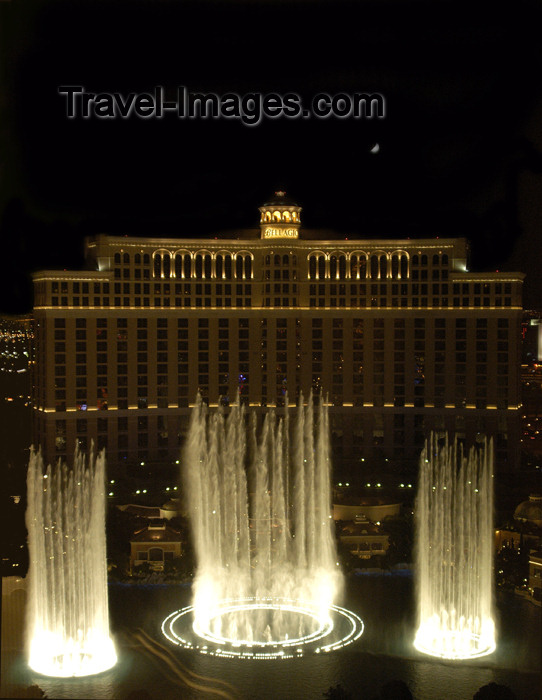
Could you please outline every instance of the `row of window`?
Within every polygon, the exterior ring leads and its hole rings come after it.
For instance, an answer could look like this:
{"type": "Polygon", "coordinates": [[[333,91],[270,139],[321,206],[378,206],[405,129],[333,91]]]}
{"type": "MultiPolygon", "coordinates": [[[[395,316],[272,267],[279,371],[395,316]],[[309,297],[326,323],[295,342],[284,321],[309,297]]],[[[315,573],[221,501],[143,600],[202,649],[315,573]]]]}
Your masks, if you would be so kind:
{"type": "MultiPolygon", "coordinates": [[[[401,308],[412,307],[418,308],[441,307],[457,308],[512,307],[512,283],[498,283],[491,285],[484,283],[440,283],[366,284],[338,284],[328,283],[309,284],[309,307],[401,308]]],[[[51,296],[51,305],[62,307],[161,307],[229,307],[253,305],[253,284],[223,284],[215,280],[211,283],[178,283],[174,285],[167,283],[149,283],[115,282],[113,286],[114,296],[80,296],[76,294],[69,296],[51,296]]],[[[282,298],[277,295],[279,279],[285,287],[294,276],[289,269],[276,269],[274,273],[275,283],[266,282],[262,287],[263,306],[300,306],[297,297],[300,290],[296,282],[288,289],[282,289],[282,298]],[[276,296],[270,299],[271,285],[276,296]]],[[[272,279],[268,269],[265,273],[266,279],[272,279]]],[[[51,284],[58,289],[58,282],[51,284]]],[[[42,303],[46,302],[45,298],[40,298],[42,303]]]]}
{"type": "Polygon", "coordinates": [[[155,278],[202,279],[251,279],[253,275],[253,257],[251,253],[224,254],[198,253],[194,255],[189,253],[177,254],[173,257],[167,252],[156,252],[153,256],[153,274],[155,278]]]}
{"type": "MultiPolygon", "coordinates": [[[[406,251],[398,251],[386,252],[381,250],[372,252],[356,251],[349,253],[338,251],[327,253],[316,251],[310,253],[309,258],[322,256],[329,261],[336,260],[340,266],[347,261],[364,261],[368,263],[375,258],[379,261],[383,257],[392,264],[408,263],[409,259],[412,267],[427,267],[429,263],[429,258],[426,254],[422,255],[416,254],[411,257],[406,251]]],[[[183,264],[187,256],[195,261],[198,257],[202,259],[207,255],[216,260],[218,259],[222,262],[228,260],[229,264],[240,256],[250,255],[253,261],[253,254],[245,251],[233,252],[224,251],[220,252],[201,251],[197,252],[179,251],[173,253],[167,250],[159,249],[152,254],[154,262],[159,255],[162,261],[167,258],[175,264],[183,264]]],[[[136,266],[150,266],[150,255],[137,253],[131,258],[130,254],[116,252],[114,256],[114,266],[128,266],[132,263],[136,266]]],[[[297,258],[295,254],[273,255],[265,254],[263,261],[265,265],[297,265],[297,258]]],[[[431,258],[433,267],[438,266],[447,266],[449,262],[448,254],[433,254],[431,258]]]]}
{"type": "MultiPolygon", "coordinates": [[[[310,296],[309,307],[331,308],[335,307],[350,308],[512,308],[512,297],[495,297],[493,301],[488,297],[462,297],[419,297],[355,296],[310,296]]],[[[51,302],[53,307],[72,308],[90,307],[95,308],[111,307],[120,308],[158,308],[221,308],[252,307],[253,299],[248,292],[243,292],[243,296],[178,296],[171,300],[169,296],[161,297],[134,297],[122,296],[95,298],[91,301],[88,297],[78,298],[52,297],[51,302]]],[[[299,297],[268,297],[269,291],[264,294],[262,302],[264,306],[286,307],[299,306],[299,297]]]]}
{"type": "MultiPolygon", "coordinates": [[[[492,283],[468,282],[448,284],[428,283],[383,283],[379,285],[374,283],[342,284],[337,285],[328,281],[319,285],[310,285],[310,294],[318,293],[322,295],[326,293],[344,295],[349,293],[353,295],[368,294],[416,295],[439,294],[458,296],[491,296],[492,292],[497,296],[512,295],[512,283],[492,283]]],[[[190,282],[173,284],[155,281],[152,286],[152,293],[167,296],[172,295],[212,293],[225,294],[238,293],[243,285],[220,284],[220,279],[212,279],[213,284],[191,284],[190,282]]],[[[90,296],[90,282],[64,282],[52,281],[50,290],[53,295],[62,294],[90,296]]],[[[115,282],[112,290],[114,294],[151,294],[151,282],[115,282]]],[[[110,282],[96,282],[92,285],[94,295],[109,295],[111,290],[110,282]]],[[[276,279],[290,279],[289,269],[276,270],[276,279]]],[[[251,285],[244,285],[245,289],[251,285]]]]}
{"type": "MultiPolygon", "coordinates": [[[[169,319],[165,317],[153,319],[139,316],[136,320],[137,329],[148,330],[149,326],[155,324],[160,331],[169,330],[172,321],[176,321],[177,329],[189,329],[189,318],[169,319]]],[[[432,319],[436,334],[448,326],[452,329],[459,339],[466,337],[468,322],[467,317],[456,317],[449,319],[439,317],[432,319]]],[[[382,333],[385,327],[385,318],[351,318],[355,335],[361,336],[371,323],[375,332],[382,333]]],[[[114,325],[120,331],[128,329],[128,317],[117,317],[113,319],[98,317],[96,321],[97,336],[107,333],[108,326],[114,325]]],[[[331,320],[331,328],[340,329],[351,320],[338,317],[327,319],[320,317],[311,317],[310,324],[312,329],[323,329],[325,321],[331,320]]],[[[249,327],[249,318],[218,318],[218,329],[227,329],[238,324],[240,331],[246,331],[249,327]]],[[[473,319],[478,338],[487,338],[488,318],[477,318],[473,319]]],[[[406,326],[406,318],[393,318],[394,337],[403,338],[406,326]]],[[[300,319],[276,318],[275,325],[282,335],[286,333],[289,321],[294,321],[297,329],[301,324],[300,319]]],[[[424,332],[431,320],[424,317],[415,317],[412,324],[415,333],[424,332]]],[[[506,337],[501,332],[510,328],[509,318],[497,318],[498,338],[506,337]]],[[[197,318],[198,333],[204,335],[204,329],[210,329],[210,318],[197,318]]],[[[65,330],[67,326],[66,317],[55,317],[54,322],[54,330],[65,330]]],[[[88,326],[86,317],[75,317],[75,328],[85,332],[88,326]]],[[[262,332],[266,334],[269,323],[267,318],[258,319],[262,332]]]]}

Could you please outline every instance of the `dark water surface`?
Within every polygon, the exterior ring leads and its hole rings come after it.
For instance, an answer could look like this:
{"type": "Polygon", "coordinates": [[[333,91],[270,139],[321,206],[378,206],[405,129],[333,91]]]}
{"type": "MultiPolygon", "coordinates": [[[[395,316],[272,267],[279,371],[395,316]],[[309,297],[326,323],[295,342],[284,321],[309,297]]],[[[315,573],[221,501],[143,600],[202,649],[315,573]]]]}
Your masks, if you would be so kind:
{"type": "Polygon", "coordinates": [[[242,700],[320,700],[328,688],[339,683],[356,698],[372,700],[385,682],[396,678],[406,682],[416,700],[470,700],[479,687],[492,681],[508,685],[520,700],[540,700],[541,610],[528,602],[511,596],[499,598],[497,607],[498,647],[493,655],[470,662],[449,662],[434,660],[415,651],[412,645],[415,628],[415,607],[412,578],[408,576],[374,576],[364,575],[348,580],[342,604],[360,615],[365,624],[364,634],[356,643],[336,652],[280,661],[233,660],[206,656],[173,647],[161,636],[160,623],[168,613],[191,603],[190,588],[181,586],[143,586],[109,585],[111,622],[120,660],[115,668],[97,677],[86,679],[48,679],[27,673],[21,667],[21,675],[41,686],[50,698],[83,699],[126,698],[135,691],[146,691],[153,700],[194,699],[226,697],[212,690],[224,687],[213,683],[213,679],[222,679],[233,686],[228,696],[242,700]],[[181,674],[190,685],[174,676],[163,660],[145,654],[133,633],[139,626],[153,638],[173,650],[180,664],[181,674]],[[189,671],[204,678],[196,679],[189,671]]]}

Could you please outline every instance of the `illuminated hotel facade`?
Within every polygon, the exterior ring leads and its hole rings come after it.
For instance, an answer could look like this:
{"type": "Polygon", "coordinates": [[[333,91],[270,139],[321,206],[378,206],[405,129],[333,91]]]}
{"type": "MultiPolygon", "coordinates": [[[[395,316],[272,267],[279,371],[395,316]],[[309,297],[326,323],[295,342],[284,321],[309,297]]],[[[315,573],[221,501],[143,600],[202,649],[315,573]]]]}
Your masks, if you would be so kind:
{"type": "Polygon", "coordinates": [[[238,400],[258,411],[296,403],[299,392],[324,391],[331,406],[333,459],[338,475],[351,476],[384,463],[397,472],[416,464],[423,441],[430,430],[449,431],[472,445],[483,432],[494,436],[499,470],[517,467],[520,431],[520,333],[523,273],[468,273],[468,247],[466,239],[382,240],[339,239],[328,232],[301,229],[300,208],[280,191],[261,208],[260,228],[204,240],[97,236],[86,240],[87,271],[43,271],[35,273],[34,440],[41,445],[47,460],[66,459],[70,463],[75,442],[107,448],[109,474],[145,475],[175,468],[188,426],[190,407],[199,391],[210,406],[226,405],[238,400]]]}

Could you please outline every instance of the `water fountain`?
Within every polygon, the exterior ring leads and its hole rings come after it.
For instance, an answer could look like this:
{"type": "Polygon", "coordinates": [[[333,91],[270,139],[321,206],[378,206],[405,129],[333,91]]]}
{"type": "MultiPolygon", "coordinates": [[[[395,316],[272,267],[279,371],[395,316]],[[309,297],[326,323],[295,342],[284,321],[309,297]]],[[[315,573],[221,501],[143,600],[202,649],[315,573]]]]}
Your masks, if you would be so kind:
{"type": "Polygon", "coordinates": [[[288,408],[279,420],[273,411],[266,413],[259,433],[256,413],[247,414],[242,406],[232,406],[228,417],[221,411],[210,412],[199,398],[194,408],[186,447],[183,457],[185,489],[191,517],[197,561],[193,607],[172,614],[163,624],[163,632],[171,641],[209,653],[257,658],[300,655],[309,647],[315,651],[328,651],[359,637],[364,626],[354,614],[333,604],[342,583],[336,559],[331,514],[329,428],[327,408],[321,399],[316,409],[311,396],[306,407],[301,399],[291,427],[288,408]],[[178,631],[188,613],[193,614],[193,635],[178,631]]]}
{"type": "Polygon", "coordinates": [[[41,453],[31,449],[27,481],[28,503],[26,517],[30,563],[27,626],[29,649],[29,666],[38,673],[57,677],[84,676],[102,672],[116,664],[116,654],[109,632],[105,527],[105,455],[103,450],[95,461],[91,452],[88,467],[84,455],[76,451],[73,470],[63,464],[49,465],[45,471],[41,453]]]}
{"type": "Polygon", "coordinates": [[[426,654],[451,659],[469,659],[492,653],[495,648],[495,628],[493,618],[492,554],[493,550],[493,452],[492,443],[470,450],[466,457],[456,443],[439,448],[433,433],[421,454],[416,511],[419,626],[415,638],[415,647],[426,654]]]}

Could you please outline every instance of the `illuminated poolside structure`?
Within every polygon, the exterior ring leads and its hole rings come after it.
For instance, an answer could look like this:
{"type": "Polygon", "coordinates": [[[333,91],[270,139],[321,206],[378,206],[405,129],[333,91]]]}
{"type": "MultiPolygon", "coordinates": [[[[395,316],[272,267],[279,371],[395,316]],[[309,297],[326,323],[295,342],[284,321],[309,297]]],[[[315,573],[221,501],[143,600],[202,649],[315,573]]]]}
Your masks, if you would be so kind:
{"type": "Polygon", "coordinates": [[[496,649],[493,610],[492,556],[493,546],[492,524],[493,520],[493,448],[491,442],[477,449],[472,448],[466,457],[456,444],[438,447],[436,436],[432,434],[421,455],[416,511],[417,533],[417,560],[419,624],[414,643],[418,650],[429,655],[450,659],[468,659],[491,654],[496,649]]]}
{"type": "Polygon", "coordinates": [[[103,451],[95,460],[92,453],[87,466],[84,454],[76,451],[73,470],[60,463],[45,470],[41,454],[31,449],[27,480],[28,502],[26,517],[30,561],[27,630],[29,649],[29,666],[40,674],[58,677],[85,676],[100,673],[112,667],[117,661],[115,649],[109,634],[105,525],[105,455],[103,451]]]}
{"type": "Polygon", "coordinates": [[[246,415],[243,406],[233,406],[227,418],[222,411],[209,412],[199,397],[195,405],[183,460],[184,475],[197,559],[197,572],[194,583],[193,606],[171,613],[161,626],[165,636],[174,643],[206,653],[247,658],[269,658],[298,656],[309,650],[319,653],[339,648],[360,637],[364,625],[356,615],[334,604],[342,579],[337,564],[331,515],[329,433],[327,408],[321,398],[316,408],[311,397],[305,407],[301,396],[290,433],[288,409],[281,420],[268,411],[258,434],[256,414],[246,415]]]}

